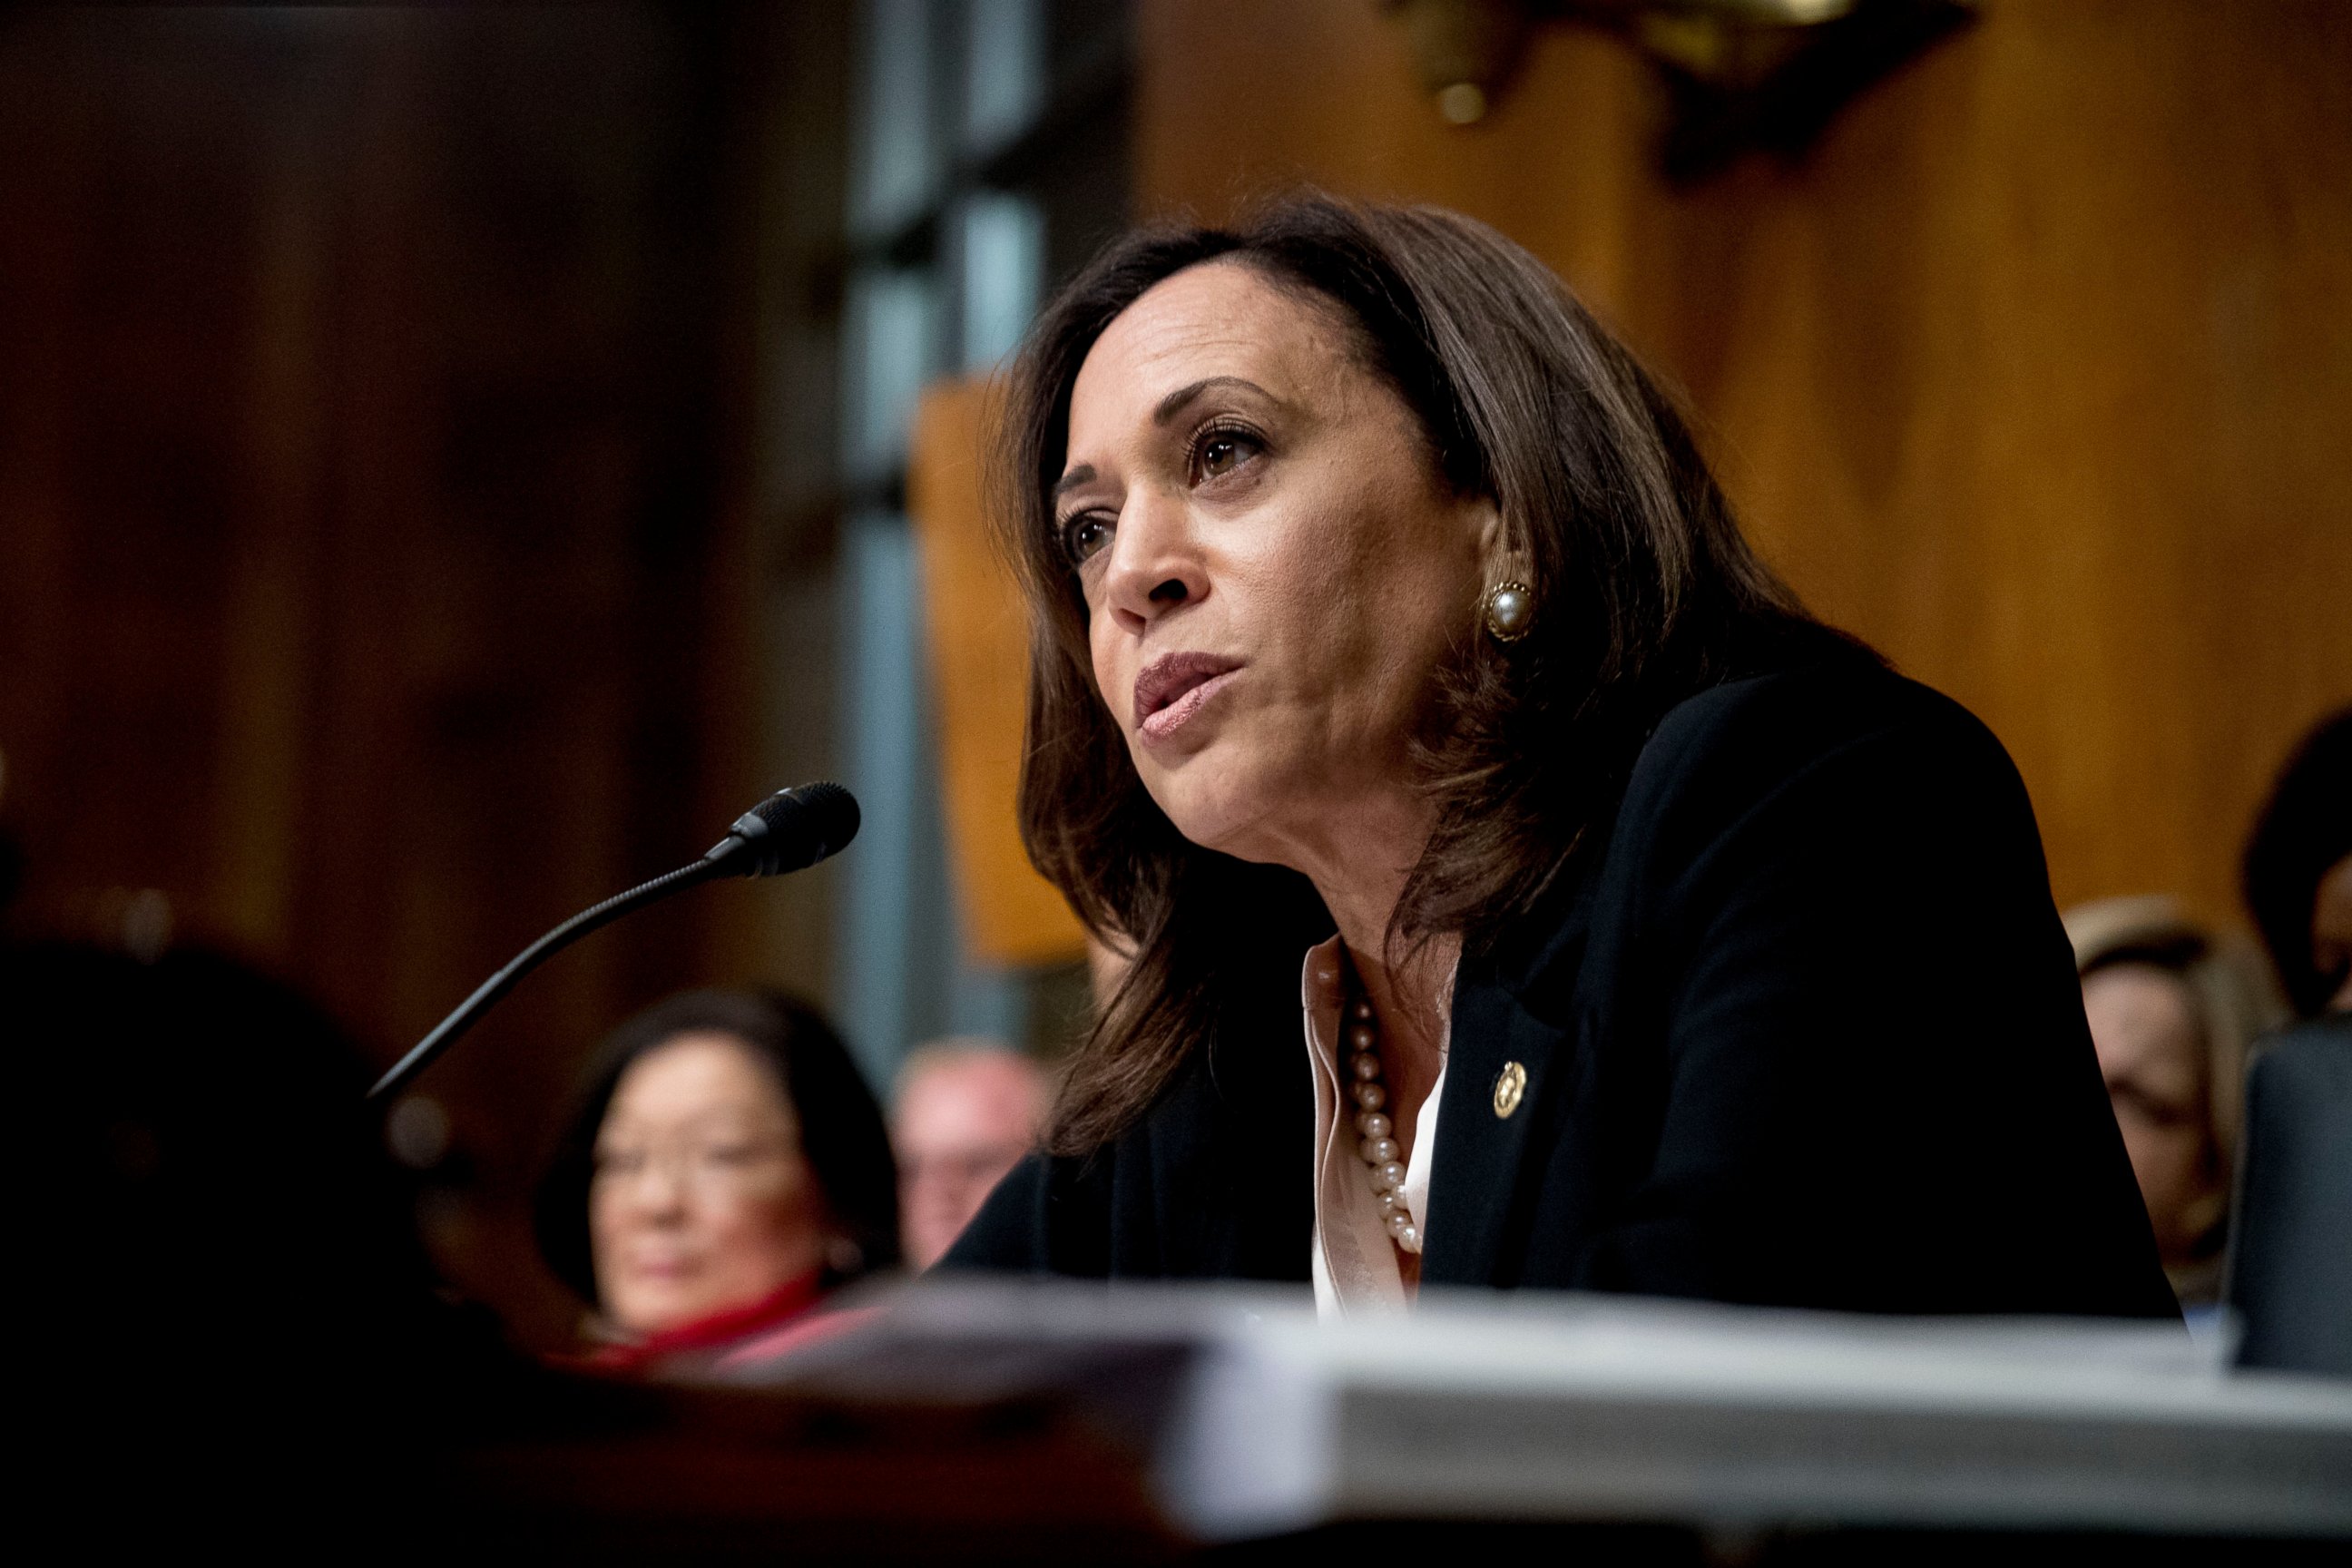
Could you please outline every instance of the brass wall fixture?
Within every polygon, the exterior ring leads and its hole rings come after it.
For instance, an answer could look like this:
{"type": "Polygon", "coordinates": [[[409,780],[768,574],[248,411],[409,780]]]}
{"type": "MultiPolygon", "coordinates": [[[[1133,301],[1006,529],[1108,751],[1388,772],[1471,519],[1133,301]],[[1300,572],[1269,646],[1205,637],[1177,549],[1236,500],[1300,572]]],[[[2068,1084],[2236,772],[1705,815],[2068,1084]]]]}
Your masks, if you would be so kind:
{"type": "Polygon", "coordinates": [[[1555,21],[1600,28],[1621,36],[1656,67],[1669,108],[1659,152],[1668,177],[1683,183],[1706,177],[1750,147],[1800,153],[1853,95],[1972,17],[1973,0],[1378,0],[1401,26],[1416,70],[1439,115],[1449,123],[1467,127],[1484,120],[1508,89],[1537,26],[1555,21]]]}

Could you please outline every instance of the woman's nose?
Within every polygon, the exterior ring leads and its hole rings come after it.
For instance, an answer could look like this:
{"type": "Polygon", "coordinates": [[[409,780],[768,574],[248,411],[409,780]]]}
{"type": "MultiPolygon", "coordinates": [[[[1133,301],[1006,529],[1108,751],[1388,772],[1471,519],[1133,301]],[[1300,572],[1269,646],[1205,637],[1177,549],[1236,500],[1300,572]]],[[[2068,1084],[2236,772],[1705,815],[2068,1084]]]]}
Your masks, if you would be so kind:
{"type": "Polygon", "coordinates": [[[1139,634],[1167,612],[1206,597],[1209,584],[1186,508],[1176,499],[1141,490],[1130,494],[1113,537],[1110,563],[1105,578],[1106,604],[1122,630],[1139,634]]]}
{"type": "Polygon", "coordinates": [[[666,1219],[682,1213],[686,1206],[687,1173],[674,1161],[654,1160],[638,1175],[631,1196],[640,1217],[656,1220],[666,1219]]]}

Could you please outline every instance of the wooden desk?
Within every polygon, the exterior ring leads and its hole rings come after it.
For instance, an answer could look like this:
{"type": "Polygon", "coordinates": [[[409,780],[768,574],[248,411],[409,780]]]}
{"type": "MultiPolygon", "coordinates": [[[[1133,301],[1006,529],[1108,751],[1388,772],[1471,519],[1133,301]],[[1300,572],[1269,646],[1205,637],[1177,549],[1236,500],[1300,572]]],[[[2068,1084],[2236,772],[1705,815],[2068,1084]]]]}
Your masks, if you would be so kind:
{"type": "Polygon", "coordinates": [[[1301,1293],[968,1284],[907,1288],[861,1331],[714,1386],[657,1394],[670,1416],[647,1431],[481,1451],[467,1460],[471,1487],[510,1517],[613,1552],[758,1552],[846,1560],[1140,1560],[1405,1543],[1553,1552],[1571,1542],[1592,1560],[1820,1562],[1936,1547],[1942,1559],[2077,1557],[2094,1538],[2294,1561],[2352,1542],[2352,1384],[2231,1373],[2173,1327],[2074,1322],[1903,1321],[1589,1299],[1435,1299],[1409,1318],[1319,1326],[1301,1293]]]}

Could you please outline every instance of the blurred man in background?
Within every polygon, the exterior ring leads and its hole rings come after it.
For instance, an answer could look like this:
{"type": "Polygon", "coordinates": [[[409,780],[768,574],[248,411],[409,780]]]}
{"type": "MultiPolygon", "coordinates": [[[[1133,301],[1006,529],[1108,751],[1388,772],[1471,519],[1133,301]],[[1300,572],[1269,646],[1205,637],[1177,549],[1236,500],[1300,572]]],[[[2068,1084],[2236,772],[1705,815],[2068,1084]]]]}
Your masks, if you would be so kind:
{"type": "Polygon", "coordinates": [[[907,1262],[913,1270],[927,1269],[955,1240],[999,1181],[1034,1146],[1050,1098],[1045,1076],[1034,1062],[993,1039],[956,1037],[924,1045],[909,1055],[899,1075],[892,1134],[900,1173],[901,1232],[907,1262]]]}

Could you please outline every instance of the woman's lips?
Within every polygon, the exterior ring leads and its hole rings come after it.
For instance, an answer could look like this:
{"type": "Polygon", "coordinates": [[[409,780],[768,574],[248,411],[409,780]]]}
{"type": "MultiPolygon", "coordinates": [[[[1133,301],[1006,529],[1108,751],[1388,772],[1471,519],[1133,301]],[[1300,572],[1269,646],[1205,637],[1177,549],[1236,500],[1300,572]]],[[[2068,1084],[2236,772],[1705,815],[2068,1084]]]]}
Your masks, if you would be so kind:
{"type": "Polygon", "coordinates": [[[1144,668],[1136,680],[1133,709],[1138,734],[1147,746],[1156,746],[1173,739],[1231,679],[1242,668],[1239,660],[1203,653],[1181,652],[1163,655],[1144,668]]]}

